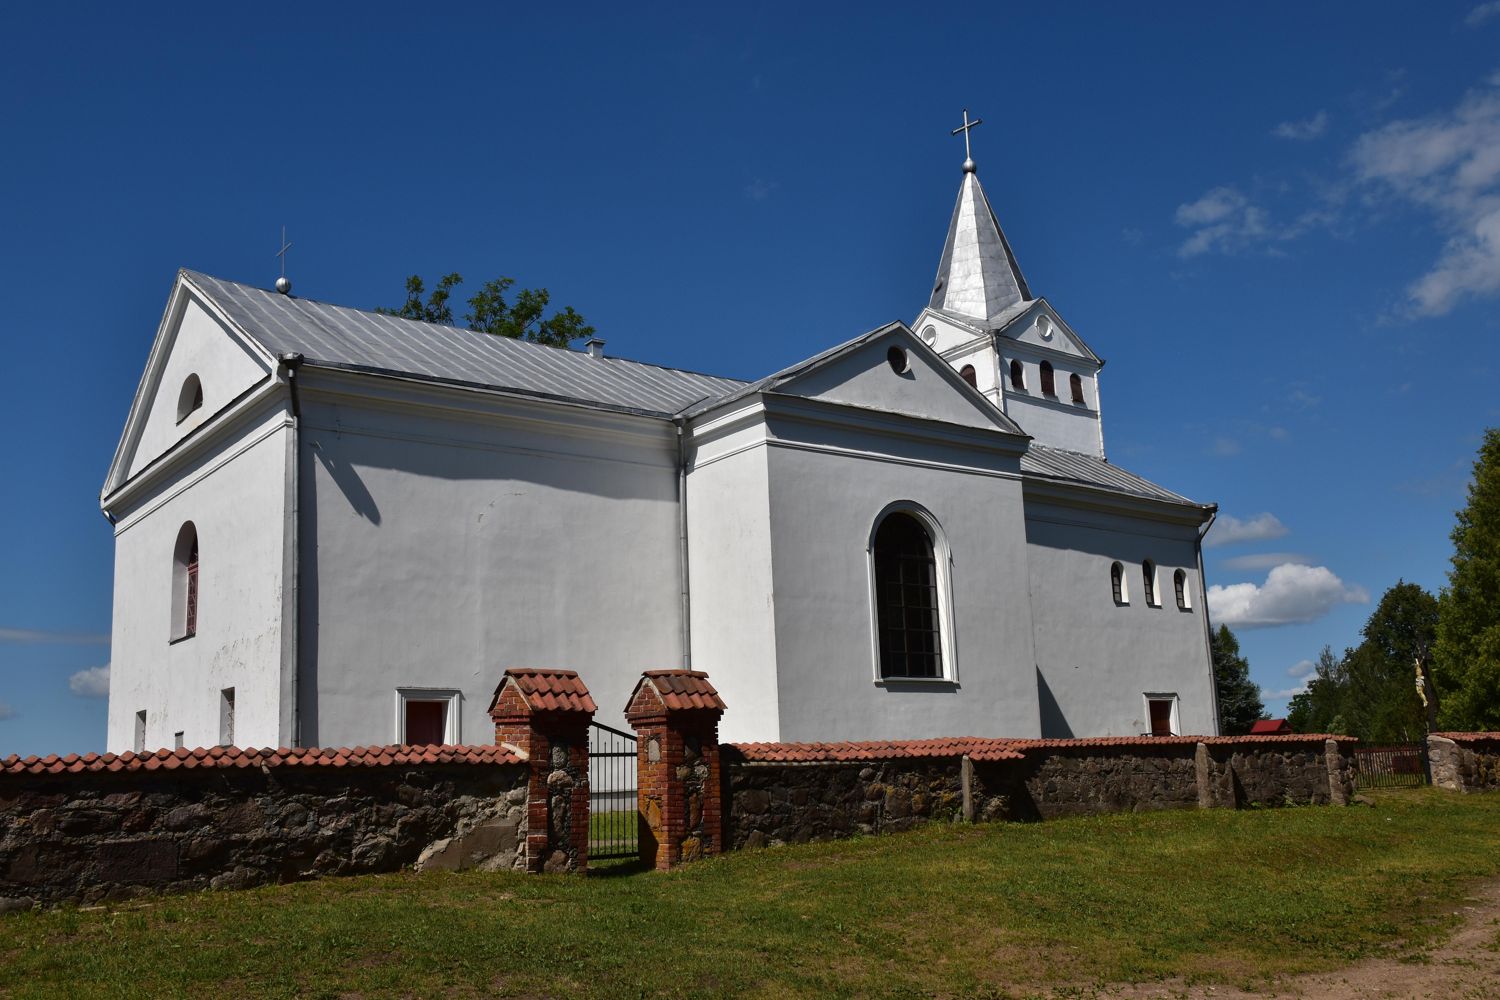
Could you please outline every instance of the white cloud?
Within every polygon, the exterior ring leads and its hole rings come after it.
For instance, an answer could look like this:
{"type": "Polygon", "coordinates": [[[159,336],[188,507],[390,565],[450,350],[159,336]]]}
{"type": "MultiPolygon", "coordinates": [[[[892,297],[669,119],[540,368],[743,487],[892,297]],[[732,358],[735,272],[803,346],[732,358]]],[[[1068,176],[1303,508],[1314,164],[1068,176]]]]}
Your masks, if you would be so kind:
{"type": "Polygon", "coordinates": [[[1308,119],[1301,121],[1289,121],[1278,124],[1272,131],[1272,135],[1281,138],[1304,141],[1314,139],[1322,135],[1327,129],[1329,118],[1326,111],[1320,109],[1315,115],[1308,119]]]}
{"type": "Polygon", "coordinates": [[[1221,564],[1223,568],[1235,571],[1264,571],[1285,564],[1307,565],[1312,563],[1311,557],[1299,553],[1289,552],[1271,552],[1242,555],[1225,559],[1221,564]]]}
{"type": "Polygon", "coordinates": [[[1220,436],[1215,439],[1210,449],[1211,454],[1222,457],[1229,457],[1239,454],[1242,449],[1240,443],[1235,439],[1225,436],[1220,436]]]}
{"type": "Polygon", "coordinates": [[[72,633],[0,627],[0,642],[66,644],[87,644],[91,645],[108,644],[111,636],[106,633],[72,633]]]}
{"type": "Polygon", "coordinates": [[[1233,187],[1223,186],[1209,190],[1195,201],[1179,205],[1174,218],[1178,225],[1195,231],[1179,246],[1178,255],[1187,258],[1213,252],[1233,253],[1269,238],[1270,234],[1265,211],[1250,202],[1246,196],[1233,187]]]}
{"type": "Polygon", "coordinates": [[[754,201],[767,201],[779,186],[775,181],[768,181],[762,178],[757,178],[745,186],[744,191],[745,196],[754,201]]]}
{"type": "Polygon", "coordinates": [[[1316,663],[1312,660],[1308,659],[1304,659],[1289,667],[1286,672],[1288,676],[1304,681],[1316,674],[1316,663]]]}
{"type": "Polygon", "coordinates": [[[69,676],[69,689],[77,696],[89,698],[103,698],[109,695],[109,687],[110,665],[107,665],[81,670],[69,676]]]}
{"type": "Polygon", "coordinates": [[[1369,594],[1363,588],[1346,584],[1327,567],[1285,564],[1272,568],[1264,584],[1244,583],[1209,587],[1207,598],[1210,618],[1217,623],[1239,628],[1258,628],[1310,622],[1325,616],[1339,604],[1369,602],[1369,594]]]}
{"type": "Polygon", "coordinates": [[[1463,21],[1467,26],[1476,27],[1493,18],[1500,16],[1500,0],[1490,0],[1490,2],[1481,3],[1470,10],[1463,21]]]}
{"type": "Polygon", "coordinates": [[[1493,74],[1482,87],[1467,94],[1452,110],[1423,118],[1399,120],[1360,136],[1349,155],[1356,178],[1378,192],[1390,194],[1432,214],[1447,240],[1435,263],[1407,288],[1403,312],[1413,316],[1443,316],[1466,298],[1491,296],[1500,293],[1500,73],[1493,74]]]}
{"type": "Polygon", "coordinates": [[[1285,536],[1289,531],[1274,514],[1264,512],[1242,520],[1231,515],[1220,515],[1206,537],[1205,546],[1214,547],[1249,541],[1267,540],[1285,536]]]}
{"type": "Polygon", "coordinates": [[[16,711],[6,702],[0,700],[0,721],[2,721],[15,717],[16,711]]]}

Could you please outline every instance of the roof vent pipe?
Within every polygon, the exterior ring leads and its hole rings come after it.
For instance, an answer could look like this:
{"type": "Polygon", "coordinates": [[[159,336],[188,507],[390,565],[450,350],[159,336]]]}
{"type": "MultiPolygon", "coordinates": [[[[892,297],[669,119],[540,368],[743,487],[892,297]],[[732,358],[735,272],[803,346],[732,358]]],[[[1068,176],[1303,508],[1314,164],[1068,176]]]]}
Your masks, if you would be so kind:
{"type": "Polygon", "coordinates": [[[585,347],[590,357],[597,358],[603,358],[604,352],[605,340],[596,337],[592,337],[586,342],[585,347]]]}

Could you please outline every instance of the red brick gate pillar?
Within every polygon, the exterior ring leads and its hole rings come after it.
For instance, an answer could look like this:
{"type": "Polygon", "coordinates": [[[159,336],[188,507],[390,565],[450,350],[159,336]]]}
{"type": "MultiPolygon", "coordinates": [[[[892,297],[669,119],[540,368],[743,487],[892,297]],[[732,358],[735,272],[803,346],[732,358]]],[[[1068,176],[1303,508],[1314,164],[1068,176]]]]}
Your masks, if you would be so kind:
{"type": "Polygon", "coordinates": [[[639,833],[640,858],[661,870],[722,851],[721,781],[718,724],[726,706],[702,671],[662,670],[645,672],[633,692],[625,716],[637,733],[639,833]]]}
{"type": "Polygon", "coordinates": [[[587,871],[590,813],[589,760],[588,742],[590,722],[597,708],[584,684],[573,670],[509,669],[496,691],[489,710],[496,729],[496,743],[512,747],[526,756],[530,770],[525,848],[527,870],[533,872],[587,871]]]}

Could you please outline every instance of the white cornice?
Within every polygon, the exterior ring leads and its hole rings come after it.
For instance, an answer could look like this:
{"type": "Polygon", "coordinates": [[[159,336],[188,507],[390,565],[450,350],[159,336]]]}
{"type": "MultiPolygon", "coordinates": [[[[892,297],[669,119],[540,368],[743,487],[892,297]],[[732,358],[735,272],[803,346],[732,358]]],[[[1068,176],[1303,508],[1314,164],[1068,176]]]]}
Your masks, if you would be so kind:
{"type": "Polygon", "coordinates": [[[101,497],[100,504],[102,510],[111,513],[134,502],[142,493],[150,490],[233,435],[261,419],[270,411],[290,405],[282,382],[268,375],[238,397],[225,408],[177,442],[127,481],[101,497]]]}
{"type": "Polygon", "coordinates": [[[604,439],[626,444],[657,446],[676,437],[670,418],[629,413],[502,390],[449,385],[413,378],[322,366],[308,361],[299,371],[299,386],[306,402],[330,401],[394,412],[419,412],[484,425],[498,424],[597,441],[604,439]]]}
{"type": "Polygon", "coordinates": [[[778,417],[804,423],[849,429],[886,437],[965,448],[1018,457],[1026,448],[1030,437],[999,428],[978,428],[895,412],[865,408],[795,396],[767,392],[761,394],[767,417],[778,417]]]}
{"type": "Polygon", "coordinates": [[[1026,473],[1023,477],[1023,493],[1028,503],[1028,517],[1031,513],[1030,502],[1035,501],[1062,506],[1195,526],[1206,522],[1216,509],[1216,505],[1201,505],[1186,501],[1176,502],[1131,495],[1104,488],[1043,478],[1026,473]]]}

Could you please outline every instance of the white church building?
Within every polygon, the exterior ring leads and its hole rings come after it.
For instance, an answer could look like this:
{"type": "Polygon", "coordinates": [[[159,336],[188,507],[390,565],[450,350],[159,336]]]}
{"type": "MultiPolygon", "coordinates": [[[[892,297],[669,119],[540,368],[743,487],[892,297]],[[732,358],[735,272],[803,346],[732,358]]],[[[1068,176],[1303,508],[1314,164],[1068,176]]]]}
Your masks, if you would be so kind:
{"type": "Polygon", "coordinates": [[[1119,468],[1104,457],[1098,356],[1025,279],[968,160],[929,302],[910,326],[893,322],[752,384],[609,357],[597,341],[577,352],[337,306],[183,270],[176,279],[100,499],[117,538],[107,748],[490,742],[489,697],[508,666],[575,668],[601,707],[599,721],[617,725],[641,670],[685,666],[706,671],[730,707],[721,729],[727,741],[1210,734],[1217,732],[1200,544],[1214,511],[1119,468]]]}

